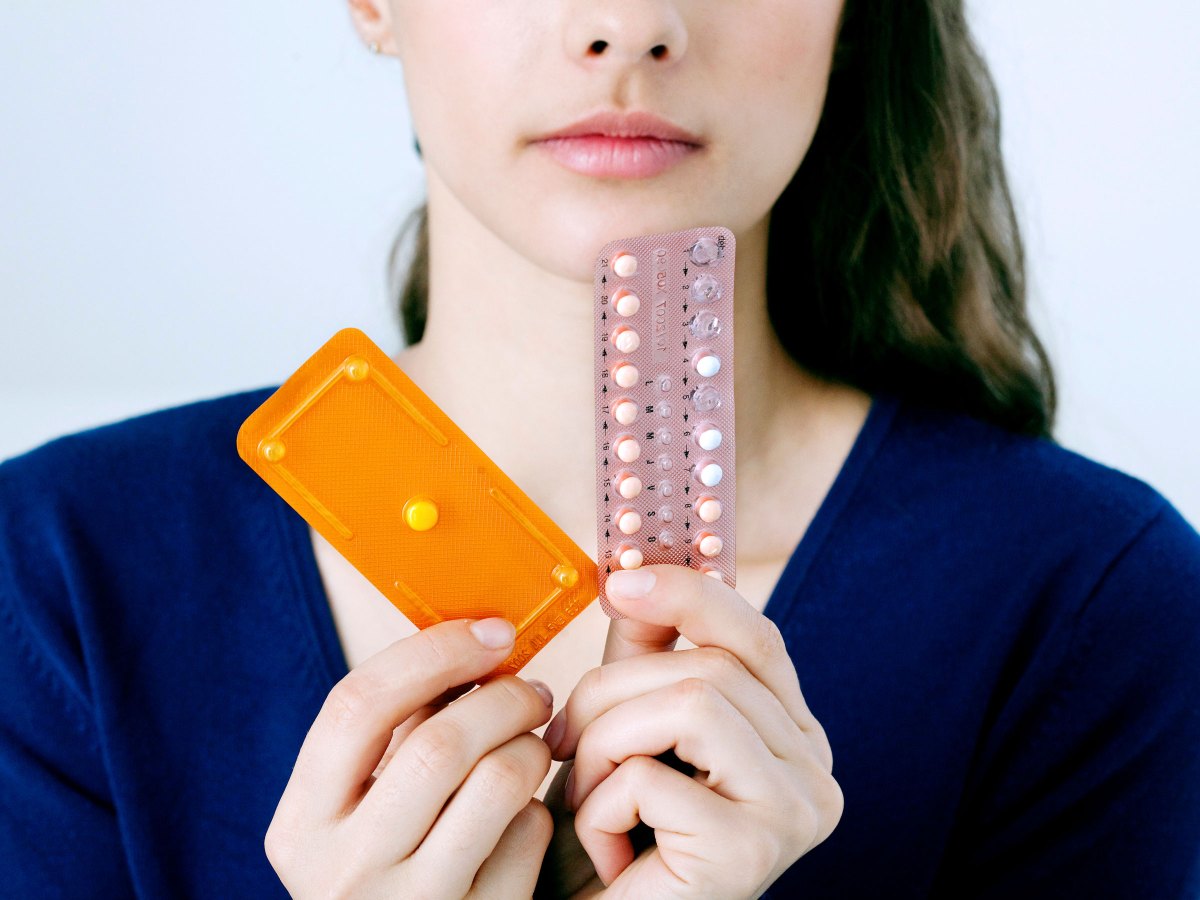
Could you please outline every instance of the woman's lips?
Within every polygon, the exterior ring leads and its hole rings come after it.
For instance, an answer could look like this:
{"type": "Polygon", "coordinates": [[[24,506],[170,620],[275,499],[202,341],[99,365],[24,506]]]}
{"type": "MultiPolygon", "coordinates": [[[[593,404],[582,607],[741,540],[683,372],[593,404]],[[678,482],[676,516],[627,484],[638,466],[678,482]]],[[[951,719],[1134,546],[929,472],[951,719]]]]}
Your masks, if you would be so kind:
{"type": "Polygon", "coordinates": [[[614,137],[601,135],[551,138],[534,142],[566,168],[581,174],[600,177],[637,178],[651,177],[665,171],[693,153],[702,149],[700,145],[648,137],[614,137]]]}

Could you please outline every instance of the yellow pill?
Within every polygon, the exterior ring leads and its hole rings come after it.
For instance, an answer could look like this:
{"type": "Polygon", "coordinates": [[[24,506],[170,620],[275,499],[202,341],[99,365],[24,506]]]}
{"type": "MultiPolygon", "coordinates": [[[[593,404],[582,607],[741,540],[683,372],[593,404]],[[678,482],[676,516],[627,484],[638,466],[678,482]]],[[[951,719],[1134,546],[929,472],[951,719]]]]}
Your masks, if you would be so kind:
{"type": "Polygon", "coordinates": [[[411,498],[405,505],[403,511],[404,520],[412,530],[421,532],[429,530],[435,526],[438,520],[438,509],[435,503],[428,497],[421,496],[411,498]]]}
{"type": "Polygon", "coordinates": [[[574,586],[578,582],[579,576],[579,571],[569,565],[559,564],[552,571],[552,577],[554,581],[564,588],[569,588],[574,586]]]}

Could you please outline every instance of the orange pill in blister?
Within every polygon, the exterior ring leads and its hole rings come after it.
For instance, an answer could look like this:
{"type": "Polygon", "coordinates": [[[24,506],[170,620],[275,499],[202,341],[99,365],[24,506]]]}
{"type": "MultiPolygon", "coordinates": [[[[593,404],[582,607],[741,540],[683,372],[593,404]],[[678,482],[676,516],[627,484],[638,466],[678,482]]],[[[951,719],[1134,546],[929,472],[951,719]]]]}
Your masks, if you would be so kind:
{"type": "Polygon", "coordinates": [[[597,597],[597,566],[389,357],[358,329],[347,328],[334,335],[243,423],[236,438],[239,456],[419,629],[451,618],[505,617],[517,627],[512,654],[479,682],[515,672],[597,597]]]}

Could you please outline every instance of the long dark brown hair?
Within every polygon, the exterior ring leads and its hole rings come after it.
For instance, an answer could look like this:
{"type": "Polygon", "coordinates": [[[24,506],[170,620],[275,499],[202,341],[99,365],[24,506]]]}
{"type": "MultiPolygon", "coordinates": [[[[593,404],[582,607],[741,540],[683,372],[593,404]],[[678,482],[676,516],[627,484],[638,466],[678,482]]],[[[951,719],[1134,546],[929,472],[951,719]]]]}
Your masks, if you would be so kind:
{"type": "MultiPolygon", "coordinates": [[[[933,406],[965,412],[1019,433],[1052,438],[1057,390],[1050,360],[1027,316],[1024,250],[1001,156],[999,102],[993,80],[964,19],[963,0],[846,0],[822,118],[805,159],[771,211],[766,290],[770,320],[783,347],[808,372],[868,391],[887,390],[933,406]]],[[[394,242],[389,259],[389,285],[397,296],[405,340],[420,341],[427,317],[428,267],[427,205],[412,211],[394,242]],[[416,226],[408,265],[400,266],[401,245],[416,226]]]]}

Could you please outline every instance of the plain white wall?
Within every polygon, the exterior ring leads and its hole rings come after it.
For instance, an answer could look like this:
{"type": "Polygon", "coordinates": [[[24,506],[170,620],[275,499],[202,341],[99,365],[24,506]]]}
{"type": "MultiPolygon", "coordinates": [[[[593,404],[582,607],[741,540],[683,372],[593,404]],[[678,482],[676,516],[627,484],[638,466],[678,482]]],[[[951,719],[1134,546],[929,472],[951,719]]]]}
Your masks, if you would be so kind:
{"type": "MultiPolygon", "coordinates": [[[[45,4],[10,0],[0,11],[0,333],[0,459],[57,435],[163,406],[279,382],[339,327],[357,325],[392,353],[401,342],[384,281],[385,254],[401,220],[424,195],[397,62],[369,54],[354,37],[345,4],[216,0],[187,7],[144,2],[45,4]]],[[[1057,366],[1062,391],[1059,439],[1073,449],[1145,479],[1167,495],[1193,523],[1200,523],[1200,485],[1195,477],[1200,310],[1193,274],[1200,98],[1200,10],[1184,0],[1079,3],[979,0],[969,11],[998,81],[1003,104],[1004,147],[1028,246],[1033,316],[1057,366]]]]}

